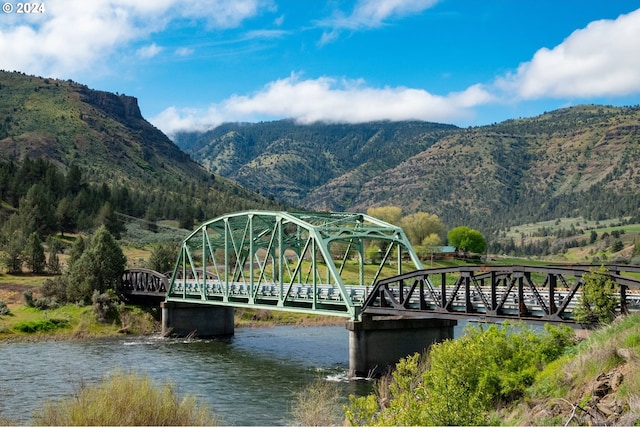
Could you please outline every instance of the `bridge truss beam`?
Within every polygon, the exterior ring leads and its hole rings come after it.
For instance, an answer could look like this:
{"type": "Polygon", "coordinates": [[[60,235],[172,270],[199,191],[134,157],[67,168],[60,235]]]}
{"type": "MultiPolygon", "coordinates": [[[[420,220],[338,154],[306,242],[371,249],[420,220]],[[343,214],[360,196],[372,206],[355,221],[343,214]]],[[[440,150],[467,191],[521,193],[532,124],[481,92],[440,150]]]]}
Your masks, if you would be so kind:
{"type": "MultiPolygon", "coordinates": [[[[427,269],[380,280],[371,291],[362,308],[362,315],[380,315],[451,319],[477,319],[485,321],[498,321],[512,318],[530,322],[575,323],[572,314],[573,308],[578,304],[584,283],[583,276],[591,273],[595,266],[546,266],[542,267],[524,266],[470,266],[427,269]]],[[[631,266],[608,266],[608,277],[618,285],[619,293],[618,313],[624,314],[640,309],[640,280],[620,275],[624,272],[640,273],[640,268],[631,266]]]]}
{"type": "Polygon", "coordinates": [[[188,300],[201,303],[319,313],[346,317],[357,319],[364,295],[359,295],[356,287],[373,286],[380,277],[386,264],[394,261],[397,266],[397,274],[402,274],[402,262],[407,257],[416,269],[422,269],[421,263],[401,228],[363,214],[266,211],[248,211],[223,216],[206,222],[183,240],[165,300],[178,302],[188,300]],[[365,268],[365,244],[370,241],[379,241],[383,249],[377,269],[365,268]],[[353,267],[353,260],[357,261],[358,283],[345,283],[344,274],[353,267]]]}

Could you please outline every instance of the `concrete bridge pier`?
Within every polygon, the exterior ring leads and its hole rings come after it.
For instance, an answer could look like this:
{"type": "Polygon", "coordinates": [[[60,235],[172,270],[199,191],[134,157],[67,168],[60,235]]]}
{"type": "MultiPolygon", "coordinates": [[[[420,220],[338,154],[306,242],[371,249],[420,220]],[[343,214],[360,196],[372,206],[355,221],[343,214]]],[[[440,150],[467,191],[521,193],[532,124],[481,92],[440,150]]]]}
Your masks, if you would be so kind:
{"type": "Polygon", "coordinates": [[[391,368],[401,359],[417,352],[422,353],[434,343],[453,338],[454,331],[457,321],[441,319],[424,319],[384,316],[376,317],[363,315],[361,321],[348,321],[346,326],[349,332],[349,377],[376,377],[381,375],[391,368]]]}
{"type": "Polygon", "coordinates": [[[169,336],[173,335],[183,337],[189,336],[208,337],[228,337],[234,335],[234,307],[228,307],[193,303],[161,302],[162,314],[162,336],[169,336]]]}

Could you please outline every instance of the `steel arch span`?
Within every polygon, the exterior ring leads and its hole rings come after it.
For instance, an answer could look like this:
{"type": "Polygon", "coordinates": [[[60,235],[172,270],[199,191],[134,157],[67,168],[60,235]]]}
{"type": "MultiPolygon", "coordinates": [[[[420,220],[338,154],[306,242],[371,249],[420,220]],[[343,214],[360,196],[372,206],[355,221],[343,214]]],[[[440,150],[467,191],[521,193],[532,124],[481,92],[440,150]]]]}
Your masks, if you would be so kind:
{"type": "Polygon", "coordinates": [[[200,303],[231,306],[276,309],[334,315],[357,319],[364,299],[366,286],[373,286],[380,277],[385,265],[394,262],[397,266],[397,274],[402,274],[402,262],[409,260],[415,269],[422,269],[420,261],[401,228],[360,213],[260,211],[246,211],[225,215],[205,222],[183,240],[168,289],[166,301],[183,302],[187,300],[200,303]],[[365,267],[365,244],[370,241],[381,242],[380,262],[365,267]],[[347,270],[353,270],[355,266],[358,283],[347,283],[344,277],[347,270]]]}

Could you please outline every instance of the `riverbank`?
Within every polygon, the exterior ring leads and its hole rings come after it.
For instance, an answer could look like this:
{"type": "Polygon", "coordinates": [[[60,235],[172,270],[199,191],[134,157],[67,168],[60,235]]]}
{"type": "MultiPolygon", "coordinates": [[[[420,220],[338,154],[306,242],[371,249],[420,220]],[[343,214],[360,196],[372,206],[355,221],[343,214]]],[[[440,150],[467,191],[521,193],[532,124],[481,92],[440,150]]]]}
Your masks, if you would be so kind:
{"type": "MultiPolygon", "coordinates": [[[[23,294],[28,291],[38,294],[39,286],[33,284],[33,277],[24,276],[24,282],[6,281],[6,275],[4,281],[0,283],[0,300],[6,303],[10,313],[0,317],[0,342],[54,341],[128,335],[147,335],[159,333],[161,329],[160,309],[144,309],[133,306],[127,306],[121,311],[119,322],[101,323],[97,321],[91,306],[68,305],[53,309],[45,310],[25,306],[23,294]]],[[[346,323],[344,318],[270,310],[235,309],[235,327],[271,327],[279,325],[308,326],[342,326],[346,323]]]]}

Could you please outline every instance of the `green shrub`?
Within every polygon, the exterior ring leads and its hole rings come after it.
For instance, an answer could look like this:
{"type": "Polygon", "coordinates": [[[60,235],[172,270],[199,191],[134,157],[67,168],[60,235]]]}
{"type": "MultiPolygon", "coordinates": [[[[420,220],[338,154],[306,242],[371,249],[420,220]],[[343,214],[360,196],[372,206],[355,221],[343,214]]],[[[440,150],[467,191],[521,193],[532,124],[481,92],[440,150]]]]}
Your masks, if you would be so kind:
{"type": "Polygon", "coordinates": [[[64,328],[68,326],[68,321],[63,319],[45,319],[45,320],[25,322],[20,322],[14,325],[13,329],[20,332],[27,333],[46,332],[51,331],[57,329],[64,328]]]}
{"type": "Polygon", "coordinates": [[[45,310],[57,308],[59,305],[55,298],[43,297],[34,298],[32,290],[28,290],[23,293],[23,297],[25,306],[45,310]]]}
{"type": "Polygon", "coordinates": [[[34,425],[199,425],[218,425],[219,421],[206,406],[202,406],[192,397],[179,398],[176,394],[174,386],[169,383],[159,386],[153,384],[149,377],[131,373],[116,372],[109,378],[104,378],[100,384],[82,389],[74,396],[60,402],[49,401],[33,414],[34,425]]]}
{"type": "Polygon", "coordinates": [[[92,308],[97,320],[103,323],[111,321],[119,320],[119,312],[124,306],[124,304],[120,302],[115,294],[110,290],[104,293],[101,293],[97,290],[95,290],[92,296],[92,308]]]}
{"type": "Polygon", "coordinates": [[[0,316],[4,315],[8,315],[10,314],[10,310],[8,306],[5,301],[1,300],[0,301],[0,316]]]}
{"type": "Polygon", "coordinates": [[[58,276],[51,279],[45,279],[41,288],[41,292],[43,296],[53,299],[61,303],[67,302],[67,291],[66,291],[68,280],[67,276],[58,276]]]}
{"type": "Polygon", "coordinates": [[[33,307],[33,293],[31,289],[24,291],[23,294],[24,305],[28,307],[33,307]]]}
{"type": "Polygon", "coordinates": [[[541,369],[564,352],[573,342],[573,331],[567,327],[547,327],[545,333],[538,333],[522,324],[505,324],[499,325],[469,327],[463,336],[433,345],[423,362],[417,354],[399,361],[387,384],[386,390],[378,390],[378,407],[374,410],[371,396],[351,399],[351,404],[346,410],[347,419],[350,423],[374,425],[477,425],[489,422],[489,411],[496,405],[504,403],[508,404],[522,397],[541,369]]]}
{"type": "Polygon", "coordinates": [[[43,310],[55,309],[56,308],[60,306],[54,298],[43,297],[39,297],[33,300],[33,307],[43,310]]]}

